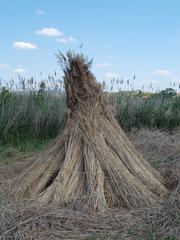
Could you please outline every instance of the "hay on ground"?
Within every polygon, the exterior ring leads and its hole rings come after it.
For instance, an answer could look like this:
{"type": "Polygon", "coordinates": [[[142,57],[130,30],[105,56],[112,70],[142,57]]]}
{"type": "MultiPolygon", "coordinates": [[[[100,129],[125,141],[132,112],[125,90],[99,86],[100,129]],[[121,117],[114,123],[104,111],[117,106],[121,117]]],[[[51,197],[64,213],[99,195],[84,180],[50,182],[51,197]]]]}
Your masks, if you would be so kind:
{"type": "Polygon", "coordinates": [[[97,83],[95,78],[90,70],[91,63],[81,55],[69,53],[65,56],[59,53],[58,57],[64,72],[64,80],[67,97],[67,104],[69,111],[67,121],[64,130],[54,141],[45,152],[43,156],[21,174],[17,191],[21,196],[36,199],[42,202],[56,202],[62,205],[72,204],[73,208],[80,208],[84,207],[96,211],[103,211],[108,208],[123,207],[127,208],[145,205],[152,203],[158,200],[167,193],[163,177],[153,168],[149,164],[134,148],[116,121],[106,101],[103,96],[101,85],[97,83]]]}

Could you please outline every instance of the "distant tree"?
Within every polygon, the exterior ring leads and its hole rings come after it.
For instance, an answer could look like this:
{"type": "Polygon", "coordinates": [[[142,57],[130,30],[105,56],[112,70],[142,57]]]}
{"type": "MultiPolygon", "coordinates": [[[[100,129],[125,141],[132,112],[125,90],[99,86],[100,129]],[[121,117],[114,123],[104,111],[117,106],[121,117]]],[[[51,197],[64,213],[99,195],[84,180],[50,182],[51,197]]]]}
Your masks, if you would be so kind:
{"type": "Polygon", "coordinates": [[[158,93],[158,95],[164,98],[168,98],[175,97],[177,94],[175,90],[171,88],[166,88],[166,89],[161,91],[161,92],[158,93]]]}

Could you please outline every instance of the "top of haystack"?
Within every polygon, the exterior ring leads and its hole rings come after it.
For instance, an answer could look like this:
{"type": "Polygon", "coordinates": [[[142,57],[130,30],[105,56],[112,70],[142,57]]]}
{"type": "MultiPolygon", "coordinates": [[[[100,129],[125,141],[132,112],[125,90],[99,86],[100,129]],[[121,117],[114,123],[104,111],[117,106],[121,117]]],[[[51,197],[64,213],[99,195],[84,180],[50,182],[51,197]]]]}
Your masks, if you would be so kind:
{"type": "Polygon", "coordinates": [[[57,56],[64,73],[64,80],[65,88],[67,96],[66,97],[67,105],[72,111],[78,108],[82,105],[82,103],[95,101],[94,100],[99,96],[100,96],[102,91],[101,86],[98,82],[97,84],[95,77],[90,70],[92,64],[92,60],[90,60],[90,61],[81,54],[75,54],[70,51],[65,55],[67,56],[63,55],[60,51],[57,56]]]}

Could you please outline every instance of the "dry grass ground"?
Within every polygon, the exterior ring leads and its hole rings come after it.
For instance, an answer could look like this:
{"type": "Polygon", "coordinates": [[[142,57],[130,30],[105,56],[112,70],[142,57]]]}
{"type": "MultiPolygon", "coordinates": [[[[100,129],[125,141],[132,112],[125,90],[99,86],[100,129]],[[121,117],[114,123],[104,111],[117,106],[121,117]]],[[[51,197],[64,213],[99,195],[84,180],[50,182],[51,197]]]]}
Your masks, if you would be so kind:
{"type": "Polygon", "coordinates": [[[97,214],[79,211],[73,211],[70,209],[63,209],[54,205],[41,205],[32,201],[22,201],[4,196],[4,194],[10,191],[13,187],[13,183],[12,179],[16,177],[18,173],[22,170],[27,163],[27,161],[32,162],[35,155],[41,153],[33,153],[28,155],[28,161],[23,159],[27,158],[26,154],[20,153],[15,150],[6,149],[4,152],[1,148],[0,162],[0,239],[25,239],[29,240],[64,239],[85,239],[89,240],[104,239],[110,240],[113,239],[138,240],[156,240],[160,239],[167,240],[180,240],[180,185],[177,180],[180,179],[180,130],[173,133],[163,133],[158,131],[142,130],[139,131],[133,131],[129,136],[137,149],[148,161],[160,171],[167,181],[167,185],[170,189],[169,195],[162,202],[142,208],[138,208],[130,210],[122,209],[108,211],[103,214],[97,214]],[[16,159],[22,159],[19,161],[16,159]]]}

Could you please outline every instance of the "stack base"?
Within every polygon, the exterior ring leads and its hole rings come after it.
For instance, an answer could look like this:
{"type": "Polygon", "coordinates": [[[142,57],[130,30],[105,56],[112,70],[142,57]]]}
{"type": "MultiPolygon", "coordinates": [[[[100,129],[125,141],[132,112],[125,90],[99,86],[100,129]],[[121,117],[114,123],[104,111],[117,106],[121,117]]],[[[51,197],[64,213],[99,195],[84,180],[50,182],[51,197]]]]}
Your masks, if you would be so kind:
{"type": "Polygon", "coordinates": [[[84,105],[80,110],[75,111],[73,115],[69,116],[63,132],[55,140],[42,157],[35,162],[32,166],[24,171],[21,175],[17,185],[18,187],[16,193],[26,198],[36,199],[41,202],[48,203],[50,202],[62,205],[71,205],[75,208],[83,207],[95,211],[103,211],[109,208],[125,207],[128,208],[143,206],[153,203],[159,200],[167,193],[162,176],[153,168],[149,164],[134,148],[114,118],[109,114],[102,113],[98,103],[91,106],[84,105]]]}

